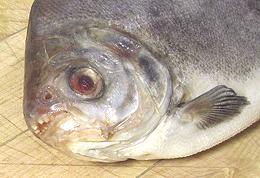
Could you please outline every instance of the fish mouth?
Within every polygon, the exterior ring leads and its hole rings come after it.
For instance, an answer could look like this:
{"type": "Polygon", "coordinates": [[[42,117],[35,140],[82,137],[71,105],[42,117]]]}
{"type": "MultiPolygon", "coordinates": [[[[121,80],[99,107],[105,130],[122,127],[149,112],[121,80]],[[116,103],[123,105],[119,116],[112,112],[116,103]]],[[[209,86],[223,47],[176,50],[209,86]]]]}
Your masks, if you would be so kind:
{"type": "Polygon", "coordinates": [[[79,110],[73,107],[68,107],[67,110],[59,111],[52,113],[48,113],[44,114],[39,117],[32,119],[30,123],[26,122],[34,135],[48,145],[58,150],[68,154],[73,155],[80,159],[92,160],[99,161],[103,161],[124,160],[125,158],[118,155],[116,150],[121,150],[128,147],[139,143],[144,140],[146,136],[142,135],[143,133],[138,133],[134,132],[137,136],[133,135],[126,140],[122,131],[126,132],[128,135],[131,130],[123,130],[130,125],[133,120],[129,118],[122,122],[115,125],[109,125],[101,121],[96,123],[95,121],[91,123],[86,122],[87,118],[80,118],[85,116],[80,114],[79,110]]]}
{"type": "Polygon", "coordinates": [[[112,130],[110,128],[106,123],[102,122],[98,122],[89,124],[79,119],[79,116],[76,116],[73,112],[67,111],[58,111],[60,112],[45,114],[39,117],[35,122],[29,123],[29,127],[36,136],[48,144],[56,147],[65,144],[63,143],[76,142],[104,142],[109,140],[112,134],[112,130]]]}
{"type": "Polygon", "coordinates": [[[64,111],[62,112],[50,114],[45,114],[43,115],[37,119],[35,119],[35,122],[30,125],[30,127],[33,131],[33,133],[34,133],[39,137],[43,136],[51,126],[55,124],[54,122],[58,122],[55,116],[58,116],[60,114],[65,114],[68,112],[64,111]]]}

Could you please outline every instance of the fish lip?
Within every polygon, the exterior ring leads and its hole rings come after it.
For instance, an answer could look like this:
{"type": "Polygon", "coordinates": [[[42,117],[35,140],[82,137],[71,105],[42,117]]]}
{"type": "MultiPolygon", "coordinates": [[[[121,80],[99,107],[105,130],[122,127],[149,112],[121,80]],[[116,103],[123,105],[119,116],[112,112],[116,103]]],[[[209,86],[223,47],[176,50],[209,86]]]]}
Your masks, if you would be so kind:
{"type": "Polygon", "coordinates": [[[75,115],[70,110],[66,111],[66,110],[56,112],[48,113],[42,115],[37,119],[30,118],[34,120],[34,122],[29,122],[28,125],[30,129],[36,137],[37,137],[42,140],[46,143],[55,147],[59,147],[59,145],[63,145],[64,143],[73,142],[73,137],[75,137],[76,142],[84,141],[89,142],[100,142],[109,141],[110,134],[109,129],[108,127],[101,128],[97,127],[87,127],[85,128],[83,123],[83,127],[81,122],[79,122],[77,126],[71,126],[74,127],[67,130],[66,130],[61,127],[63,124],[70,120],[74,120],[75,122],[79,121],[75,115]],[[79,138],[85,135],[83,134],[89,134],[90,137],[86,140],[86,138],[79,138]]]}
{"type": "Polygon", "coordinates": [[[63,114],[68,114],[68,111],[64,111],[66,110],[62,111],[54,112],[44,114],[37,119],[33,119],[36,121],[30,123],[29,126],[30,124],[29,128],[31,128],[32,132],[38,137],[43,137],[47,133],[50,128],[62,120],[58,119],[60,120],[57,120],[57,116],[63,114]]]}

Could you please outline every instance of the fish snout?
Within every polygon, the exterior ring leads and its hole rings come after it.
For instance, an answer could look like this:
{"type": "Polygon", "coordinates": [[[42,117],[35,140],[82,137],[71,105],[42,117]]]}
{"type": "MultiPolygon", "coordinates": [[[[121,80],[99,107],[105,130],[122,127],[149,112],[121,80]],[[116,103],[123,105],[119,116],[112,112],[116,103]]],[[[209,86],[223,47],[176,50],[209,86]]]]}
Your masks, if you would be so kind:
{"type": "Polygon", "coordinates": [[[54,104],[56,100],[56,103],[58,99],[58,95],[56,90],[51,86],[46,86],[41,90],[40,90],[36,97],[36,102],[41,106],[49,106],[54,104]]]}
{"type": "Polygon", "coordinates": [[[45,86],[40,89],[35,98],[31,103],[35,107],[28,107],[27,110],[26,119],[28,127],[31,128],[36,135],[40,135],[44,133],[49,127],[52,123],[52,122],[56,122],[56,116],[61,114],[62,113],[67,113],[66,108],[66,106],[62,100],[61,96],[60,96],[58,91],[53,87],[48,85],[49,86],[45,86]]]}
{"type": "Polygon", "coordinates": [[[60,147],[60,149],[68,149],[68,144],[74,142],[101,142],[108,141],[110,137],[113,132],[107,124],[101,121],[93,123],[82,122],[82,120],[78,119],[77,115],[74,115],[71,111],[66,112],[62,111],[48,115],[44,115],[38,119],[36,124],[32,127],[33,131],[36,135],[36,136],[40,138],[50,145],[60,147]]]}

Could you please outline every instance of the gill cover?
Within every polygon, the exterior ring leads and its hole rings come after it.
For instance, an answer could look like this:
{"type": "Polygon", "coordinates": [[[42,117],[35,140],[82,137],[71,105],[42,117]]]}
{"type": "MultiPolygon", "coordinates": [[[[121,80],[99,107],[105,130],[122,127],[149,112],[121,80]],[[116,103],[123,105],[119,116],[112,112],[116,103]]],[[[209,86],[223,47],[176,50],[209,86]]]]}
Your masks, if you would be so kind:
{"type": "Polygon", "coordinates": [[[48,144],[61,150],[77,156],[84,156],[105,161],[128,159],[119,153],[121,149],[137,144],[145,139],[158,125],[165,116],[172,93],[172,84],[169,72],[163,63],[138,40],[133,36],[109,25],[84,23],[75,17],[63,23],[57,18],[62,16],[51,16],[50,8],[45,10],[44,1],[36,1],[32,10],[27,38],[26,57],[24,111],[27,124],[34,134],[48,144]]]}

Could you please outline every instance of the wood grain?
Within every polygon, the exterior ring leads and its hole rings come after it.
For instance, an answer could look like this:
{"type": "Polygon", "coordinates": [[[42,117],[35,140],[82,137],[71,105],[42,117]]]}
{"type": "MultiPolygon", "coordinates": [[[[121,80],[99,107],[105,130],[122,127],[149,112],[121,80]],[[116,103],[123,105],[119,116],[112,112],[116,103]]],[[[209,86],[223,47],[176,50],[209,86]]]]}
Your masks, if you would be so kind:
{"type": "Polygon", "coordinates": [[[244,177],[259,177],[260,173],[260,127],[259,122],[254,125],[242,133],[214,148],[199,154],[187,158],[171,160],[139,161],[129,161],[120,163],[108,164],[95,163],[78,161],[63,154],[49,147],[33,136],[28,130],[23,118],[22,109],[23,85],[24,61],[24,44],[26,33],[27,17],[32,0],[9,1],[5,0],[0,2],[0,177],[91,177],[103,177],[107,178],[114,177],[141,177],[146,178],[199,177],[244,177]]]}
{"type": "Polygon", "coordinates": [[[33,1],[34,0],[1,0],[0,3],[0,40],[26,27],[27,25],[28,17],[30,8],[33,1]]]}

